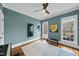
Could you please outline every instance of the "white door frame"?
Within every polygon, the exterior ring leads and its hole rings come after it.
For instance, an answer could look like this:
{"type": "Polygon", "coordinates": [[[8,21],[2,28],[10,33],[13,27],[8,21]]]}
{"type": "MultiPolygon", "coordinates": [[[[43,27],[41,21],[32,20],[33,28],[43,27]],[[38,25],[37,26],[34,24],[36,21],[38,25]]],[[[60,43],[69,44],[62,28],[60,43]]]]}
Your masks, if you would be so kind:
{"type": "Polygon", "coordinates": [[[78,32],[78,27],[77,23],[78,17],[77,15],[72,15],[74,16],[70,16],[62,18],[61,19],[61,43],[74,47],[78,46],[78,34],[77,36],[78,32]],[[62,32],[63,25],[62,27],[63,22],[64,22],[68,21],[66,20],[70,21],[74,20],[74,24],[75,24],[74,28],[75,32],[75,36],[74,39],[75,37],[75,42],[74,42],[70,43],[72,42],[67,42],[63,40],[62,39],[63,30],[62,32]],[[69,19],[70,19],[71,20],[69,20],[69,19]]]}
{"type": "Polygon", "coordinates": [[[0,45],[3,45],[4,43],[4,16],[2,10],[0,8],[0,26],[1,24],[0,29],[0,45]]]}
{"type": "Polygon", "coordinates": [[[42,21],[42,38],[48,38],[48,27],[48,21],[44,21],[43,23],[42,21]],[[46,30],[44,29],[46,29],[47,32],[46,35],[44,31],[46,30]],[[46,26],[47,28],[46,28],[45,27],[46,24],[46,26]]]}

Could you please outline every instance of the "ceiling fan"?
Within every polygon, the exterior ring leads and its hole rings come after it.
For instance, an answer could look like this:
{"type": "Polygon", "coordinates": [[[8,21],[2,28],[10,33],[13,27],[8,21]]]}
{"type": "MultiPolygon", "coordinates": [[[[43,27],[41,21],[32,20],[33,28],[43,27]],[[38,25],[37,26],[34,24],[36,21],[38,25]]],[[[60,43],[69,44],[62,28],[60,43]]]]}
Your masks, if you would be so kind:
{"type": "Polygon", "coordinates": [[[50,14],[48,10],[47,11],[48,3],[44,3],[42,4],[43,8],[39,10],[35,10],[34,12],[36,12],[40,11],[44,12],[48,14],[50,14]]]}

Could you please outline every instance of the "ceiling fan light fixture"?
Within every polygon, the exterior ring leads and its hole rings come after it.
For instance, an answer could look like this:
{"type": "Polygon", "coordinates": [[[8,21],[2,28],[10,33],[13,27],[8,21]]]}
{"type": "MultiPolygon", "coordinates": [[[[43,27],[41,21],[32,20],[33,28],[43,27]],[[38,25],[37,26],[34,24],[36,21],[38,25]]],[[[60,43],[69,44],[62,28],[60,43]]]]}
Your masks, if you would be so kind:
{"type": "Polygon", "coordinates": [[[43,9],[42,12],[45,12],[47,10],[43,9]]]}
{"type": "Polygon", "coordinates": [[[48,9],[47,11],[48,3],[43,3],[42,6],[43,6],[41,10],[37,10],[34,12],[41,11],[44,13],[50,14],[49,13],[48,9]]]}

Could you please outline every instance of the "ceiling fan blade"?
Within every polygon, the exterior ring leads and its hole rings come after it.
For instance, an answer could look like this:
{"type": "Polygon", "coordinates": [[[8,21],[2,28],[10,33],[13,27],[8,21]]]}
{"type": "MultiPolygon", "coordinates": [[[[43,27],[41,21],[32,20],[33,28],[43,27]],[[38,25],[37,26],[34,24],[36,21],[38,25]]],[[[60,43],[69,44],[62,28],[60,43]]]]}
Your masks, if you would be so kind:
{"type": "Polygon", "coordinates": [[[43,4],[43,9],[46,9],[48,5],[48,3],[44,3],[46,4],[43,4]]]}
{"type": "Polygon", "coordinates": [[[48,12],[47,7],[49,3],[44,3],[42,4],[43,8],[42,9],[34,11],[35,12],[42,11],[47,13],[48,14],[49,14],[49,10],[48,12]]]}
{"type": "Polygon", "coordinates": [[[42,10],[43,9],[39,10],[35,10],[34,12],[37,12],[42,10]]]}
{"type": "Polygon", "coordinates": [[[48,14],[51,14],[46,10],[45,12],[48,14]]]}

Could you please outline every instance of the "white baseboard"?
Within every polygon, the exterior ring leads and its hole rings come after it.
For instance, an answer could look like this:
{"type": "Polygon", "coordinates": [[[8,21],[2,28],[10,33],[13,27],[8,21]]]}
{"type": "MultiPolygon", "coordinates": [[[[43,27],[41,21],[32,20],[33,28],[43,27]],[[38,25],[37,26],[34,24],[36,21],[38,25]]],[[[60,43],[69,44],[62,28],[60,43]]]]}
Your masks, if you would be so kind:
{"type": "Polygon", "coordinates": [[[48,34],[44,35],[43,34],[42,38],[48,38],[48,34]]]}
{"type": "Polygon", "coordinates": [[[27,41],[24,41],[20,43],[13,45],[12,44],[12,48],[14,48],[21,45],[34,41],[40,39],[40,37],[36,37],[38,38],[31,39],[27,41]]]}
{"type": "Polygon", "coordinates": [[[68,42],[63,41],[59,41],[59,43],[66,45],[79,49],[79,46],[68,42]]]}

